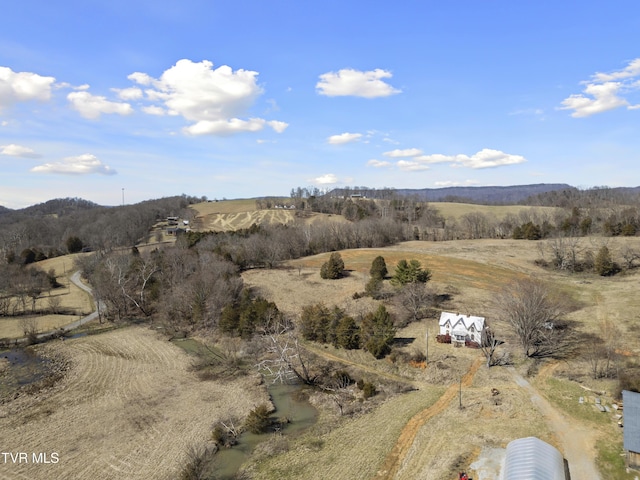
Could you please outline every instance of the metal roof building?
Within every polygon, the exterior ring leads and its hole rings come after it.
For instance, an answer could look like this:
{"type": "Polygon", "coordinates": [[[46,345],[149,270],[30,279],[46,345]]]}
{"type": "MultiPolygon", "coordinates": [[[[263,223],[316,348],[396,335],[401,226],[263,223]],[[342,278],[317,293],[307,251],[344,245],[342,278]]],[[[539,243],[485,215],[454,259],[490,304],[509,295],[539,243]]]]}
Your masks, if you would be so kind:
{"type": "Polygon", "coordinates": [[[501,480],[566,480],[564,460],[560,452],[554,447],[535,437],[527,437],[512,441],[507,445],[506,454],[501,476],[501,480]]]}
{"type": "Polygon", "coordinates": [[[632,468],[640,468],[640,393],[623,390],[623,407],[624,427],[623,436],[624,448],[627,452],[627,465],[632,468]]]}

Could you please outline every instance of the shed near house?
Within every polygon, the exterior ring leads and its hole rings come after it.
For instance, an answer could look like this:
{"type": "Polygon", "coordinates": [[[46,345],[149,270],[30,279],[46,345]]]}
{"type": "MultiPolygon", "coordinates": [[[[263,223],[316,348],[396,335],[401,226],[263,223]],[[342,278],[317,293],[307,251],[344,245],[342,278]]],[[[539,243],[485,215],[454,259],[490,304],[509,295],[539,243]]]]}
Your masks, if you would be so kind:
{"type": "Polygon", "coordinates": [[[482,332],[485,327],[485,318],[476,316],[466,315],[462,315],[458,313],[442,312],[439,321],[439,331],[440,335],[450,335],[452,343],[457,346],[464,345],[466,341],[481,343],[482,339],[482,332]]]}
{"type": "Polygon", "coordinates": [[[640,393],[623,390],[624,419],[623,446],[626,453],[626,462],[628,467],[635,469],[640,469],[640,393]]]}

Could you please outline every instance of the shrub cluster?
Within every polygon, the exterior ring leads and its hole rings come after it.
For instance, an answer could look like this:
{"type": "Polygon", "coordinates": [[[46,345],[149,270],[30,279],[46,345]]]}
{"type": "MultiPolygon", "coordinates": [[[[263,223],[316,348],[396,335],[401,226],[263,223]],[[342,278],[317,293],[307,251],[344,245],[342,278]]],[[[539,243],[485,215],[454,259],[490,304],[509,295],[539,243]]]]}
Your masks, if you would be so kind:
{"type": "Polygon", "coordinates": [[[330,343],[337,348],[353,349],[364,348],[377,358],[381,358],[388,354],[391,350],[396,331],[392,317],[382,304],[375,312],[371,312],[364,316],[361,322],[357,322],[335,305],[331,310],[322,304],[314,304],[303,308],[301,316],[301,327],[303,338],[321,343],[330,343]]]}
{"type": "Polygon", "coordinates": [[[261,297],[252,298],[248,290],[244,290],[237,303],[227,305],[223,308],[218,325],[219,329],[224,333],[231,336],[238,336],[244,339],[248,339],[252,337],[256,330],[261,328],[267,330],[273,325],[281,321],[282,315],[274,302],[270,302],[261,297]]]}

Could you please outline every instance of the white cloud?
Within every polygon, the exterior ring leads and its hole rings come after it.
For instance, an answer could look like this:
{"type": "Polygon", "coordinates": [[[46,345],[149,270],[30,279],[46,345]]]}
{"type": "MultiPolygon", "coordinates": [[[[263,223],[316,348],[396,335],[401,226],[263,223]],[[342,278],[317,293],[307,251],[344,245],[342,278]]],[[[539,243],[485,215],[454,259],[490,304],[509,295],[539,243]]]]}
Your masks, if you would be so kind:
{"type": "Polygon", "coordinates": [[[277,121],[268,121],[258,118],[254,118],[247,120],[242,120],[237,118],[233,118],[228,120],[224,119],[211,121],[203,120],[184,128],[185,133],[192,135],[213,135],[226,136],[244,132],[255,132],[263,130],[265,126],[269,126],[279,134],[286,129],[288,124],[277,121]]]}
{"type": "Polygon", "coordinates": [[[478,185],[478,182],[473,180],[467,180],[463,182],[453,181],[439,181],[435,182],[435,185],[439,187],[465,186],[469,186],[478,185]]]}
{"type": "Polygon", "coordinates": [[[21,101],[28,101],[32,100],[45,101],[50,99],[52,86],[55,81],[55,77],[42,76],[29,72],[15,72],[11,69],[7,67],[0,67],[0,109],[21,101]]]}
{"type": "Polygon", "coordinates": [[[441,154],[432,154],[430,155],[419,155],[413,158],[414,160],[422,163],[428,164],[445,163],[454,162],[456,157],[449,156],[441,154]]]}
{"type": "Polygon", "coordinates": [[[316,88],[319,94],[332,97],[337,96],[354,96],[368,98],[384,97],[396,94],[401,93],[401,90],[396,89],[381,79],[391,78],[392,74],[388,71],[380,69],[376,69],[372,71],[360,71],[352,69],[341,69],[337,73],[331,72],[320,75],[320,81],[316,84],[316,88]]]}
{"type": "Polygon", "coordinates": [[[491,168],[522,163],[527,161],[523,156],[509,154],[496,150],[486,148],[471,156],[468,156],[463,154],[452,157],[453,166],[461,166],[476,169],[491,168]]]}
{"type": "Polygon", "coordinates": [[[312,184],[319,185],[325,185],[336,184],[340,182],[335,174],[325,174],[323,175],[315,178],[310,181],[312,184]]]}
{"type": "Polygon", "coordinates": [[[367,165],[375,168],[379,168],[388,167],[392,165],[390,162],[386,161],[381,161],[376,159],[372,159],[367,162],[367,165]]]}
{"type": "Polygon", "coordinates": [[[588,95],[578,94],[574,94],[562,101],[562,105],[561,110],[573,110],[571,116],[577,118],[584,117],[629,105],[627,100],[617,95],[623,85],[618,82],[607,82],[602,84],[590,84],[584,89],[584,93],[588,95]]]}
{"type": "Polygon", "coordinates": [[[22,146],[15,144],[10,144],[8,145],[0,145],[0,154],[3,155],[18,157],[27,158],[38,158],[42,155],[37,154],[30,148],[22,146]]]}
{"type": "Polygon", "coordinates": [[[425,164],[419,162],[407,160],[401,160],[397,162],[398,169],[399,167],[401,170],[410,171],[423,171],[429,169],[429,166],[425,164]]]}
{"type": "MultiPolygon", "coordinates": [[[[399,160],[395,165],[402,170],[411,171],[419,171],[428,169],[430,165],[440,163],[448,163],[455,167],[465,167],[475,169],[489,168],[517,164],[526,162],[525,157],[518,155],[508,154],[498,150],[488,149],[484,149],[470,156],[463,154],[451,155],[435,154],[423,155],[421,150],[415,148],[411,149],[399,149],[383,153],[383,155],[394,158],[410,158],[407,160],[399,160]]],[[[372,166],[379,166],[374,163],[368,163],[372,166]]]]}
{"type": "Polygon", "coordinates": [[[284,132],[289,125],[288,123],[280,121],[272,120],[274,121],[267,121],[266,124],[272,128],[276,133],[280,133],[284,132]]]}
{"type": "Polygon", "coordinates": [[[47,163],[32,168],[31,172],[42,173],[66,174],[77,175],[94,174],[113,175],[118,173],[110,167],[102,163],[95,155],[89,154],[85,154],[77,156],[64,158],[62,162],[47,163]]]}
{"type": "Polygon", "coordinates": [[[131,87],[129,88],[121,89],[113,88],[112,91],[116,92],[118,96],[121,100],[128,101],[138,100],[142,98],[143,94],[142,90],[136,87],[131,87]]]}
{"type": "Polygon", "coordinates": [[[640,57],[633,60],[622,70],[608,74],[599,72],[593,75],[593,79],[599,82],[605,82],[640,76],[640,57]]]}
{"type": "Polygon", "coordinates": [[[240,69],[235,71],[228,66],[224,65],[214,69],[211,61],[194,62],[188,59],[182,59],[156,79],[145,73],[135,72],[127,77],[136,83],[150,88],[145,89],[146,100],[154,104],[143,108],[144,112],[156,115],[162,114],[181,116],[192,124],[184,128],[185,133],[193,135],[229,135],[242,132],[252,132],[259,131],[268,126],[278,133],[283,132],[289,124],[279,121],[269,121],[259,118],[241,119],[264,91],[257,83],[258,72],[240,69]]]}
{"type": "Polygon", "coordinates": [[[150,106],[146,106],[142,108],[142,112],[152,115],[159,116],[163,116],[167,114],[167,112],[162,108],[158,106],[152,105],[150,106]]]}
{"type": "Polygon", "coordinates": [[[363,135],[359,133],[351,133],[345,132],[345,133],[333,135],[327,138],[328,143],[334,145],[338,145],[350,143],[358,141],[363,135]]]}
{"type": "Polygon", "coordinates": [[[411,148],[409,149],[397,149],[390,151],[384,152],[383,155],[389,157],[393,158],[412,157],[422,154],[422,151],[416,148],[411,148]]]}
{"type": "Polygon", "coordinates": [[[130,104],[110,101],[103,96],[99,96],[93,95],[86,91],[70,92],[67,97],[73,108],[79,112],[84,118],[95,119],[99,118],[101,114],[111,114],[128,115],[134,112],[130,104]]]}
{"type": "Polygon", "coordinates": [[[560,110],[572,110],[571,116],[576,118],[589,116],[622,107],[632,110],[639,109],[640,105],[631,105],[624,95],[630,92],[640,90],[640,83],[637,79],[640,75],[640,58],[635,58],[624,69],[610,73],[595,73],[589,81],[582,82],[585,86],[581,94],[572,94],[561,102],[560,110]]]}

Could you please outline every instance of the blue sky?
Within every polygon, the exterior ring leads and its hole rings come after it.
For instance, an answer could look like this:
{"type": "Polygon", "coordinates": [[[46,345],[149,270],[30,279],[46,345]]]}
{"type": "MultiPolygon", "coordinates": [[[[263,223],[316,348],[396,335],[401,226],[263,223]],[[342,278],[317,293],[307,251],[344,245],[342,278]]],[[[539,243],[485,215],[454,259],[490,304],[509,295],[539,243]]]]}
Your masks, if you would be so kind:
{"type": "Polygon", "coordinates": [[[21,1],[3,5],[0,33],[0,205],[15,209],[60,197],[80,197],[108,206],[126,203],[186,193],[212,199],[286,195],[296,186],[327,189],[339,186],[418,188],[463,185],[507,185],[537,183],[567,183],[579,187],[640,185],[640,5],[635,1],[461,1],[201,1],[21,1]]]}

